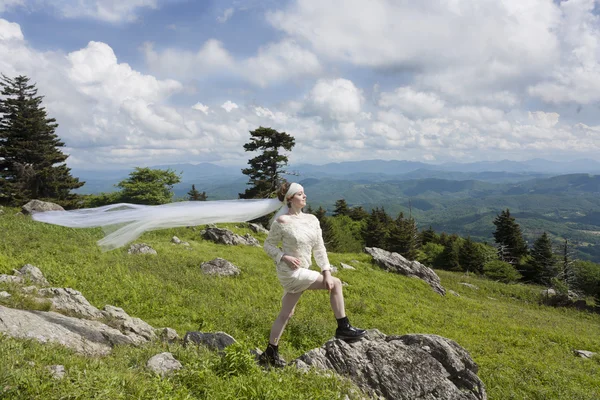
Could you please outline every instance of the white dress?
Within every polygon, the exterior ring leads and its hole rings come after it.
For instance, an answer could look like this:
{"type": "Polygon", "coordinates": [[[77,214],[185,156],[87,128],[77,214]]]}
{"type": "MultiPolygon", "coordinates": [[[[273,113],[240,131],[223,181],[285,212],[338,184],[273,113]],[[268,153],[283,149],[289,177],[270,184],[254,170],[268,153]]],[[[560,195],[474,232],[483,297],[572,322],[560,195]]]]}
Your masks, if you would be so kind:
{"type": "Polygon", "coordinates": [[[314,259],[322,271],[331,270],[323,240],[321,227],[318,220],[314,215],[301,213],[297,216],[290,216],[285,223],[281,223],[276,220],[272,223],[269,234],[264,244],[264,248],[268,255],[275,261],[278,278],[285,292],[295,293],[304,291],[319,278],[319,272],[309,269],[312,263],[311,256],[314,251],[314,259]],[[300,262],[300,268],[293,269],[281,259],[284,254],[298,258],[300,262]],[[277,247],[281,241],[282,248],[277,247]]]}

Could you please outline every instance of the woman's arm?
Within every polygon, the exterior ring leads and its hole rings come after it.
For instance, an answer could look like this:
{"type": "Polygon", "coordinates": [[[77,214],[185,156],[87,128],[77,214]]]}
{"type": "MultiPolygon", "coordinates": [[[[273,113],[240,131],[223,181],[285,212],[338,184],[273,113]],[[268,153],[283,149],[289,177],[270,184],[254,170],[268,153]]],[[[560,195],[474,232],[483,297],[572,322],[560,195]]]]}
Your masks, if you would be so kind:
{"type": "MultiPolygon", "coordinates": [[[[319,221],[315,216],[316,221],[317,233],[316,242],[313,248],[313,252],[315,260],[322,272],[331,270],[326,250],[324,244],[322,232],[319,221]]],[[[325,273],[324,276],[328,276],[325,273]]]]}
{"type": "Polygon", "coordinates": [[[280,224],[275,220],[272,225],[263,247],[266,253],[277,263],[278,263],[284,255],[283,251],[277,246],[282,239],[282,232],[280,224]]]}

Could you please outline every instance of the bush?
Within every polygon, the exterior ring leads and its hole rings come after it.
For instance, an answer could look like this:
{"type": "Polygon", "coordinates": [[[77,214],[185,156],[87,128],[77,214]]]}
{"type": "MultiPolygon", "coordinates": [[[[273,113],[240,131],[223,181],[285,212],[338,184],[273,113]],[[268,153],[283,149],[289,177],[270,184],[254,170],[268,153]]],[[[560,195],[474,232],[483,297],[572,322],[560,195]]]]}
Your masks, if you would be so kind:
{"type": "Polygon", "coordinates": [[[484,265],[483,270],[483,275],[490,279],[501,282],[506,283],[512,283],[516,282],[521,279],[521,274],[516,270],[514,266],[509,263],[502,261],[498,260],[494,260],[489,262],[484,265]]]}
{"type": "Polygon", "coordinates": [[[423,264],[429,267],[437,266],[439,259],[444,250],[444,245],[438,244],[431,242],[429,242],[422,246],[418,254],[417,260],[423,264]]]}

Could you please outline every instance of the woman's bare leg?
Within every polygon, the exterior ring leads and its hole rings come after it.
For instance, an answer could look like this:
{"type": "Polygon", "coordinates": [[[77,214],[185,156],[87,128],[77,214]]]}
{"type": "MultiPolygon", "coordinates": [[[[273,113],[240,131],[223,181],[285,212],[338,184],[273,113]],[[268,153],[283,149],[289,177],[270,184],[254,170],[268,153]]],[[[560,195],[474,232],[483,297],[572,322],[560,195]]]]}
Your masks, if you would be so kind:
{"type": "MultiPolygon", "coordinates": [[[[344,299],[342,289],[342,284],[340,279],[336,277],[333,277],[334,284],[334,288],[330,292],[330,303],[336,319],[342,318],[346,316],[345,311],[344,299]]],[[[320,290],[327,289],[324,284],[324,280],[321,274],[317,279],[307,290],[320,290]]]]}
{"type": "Polygon", "coordinates": [[[282,301],[282,307],[280,312],[278,316],[274,322],[271,329],[269,340],[270,343],[277,346],[280,338],[288,321],[294,313],[295,307],[300,298],[302,292],[297,293],[287,293],[283,296],[282,301]]]}

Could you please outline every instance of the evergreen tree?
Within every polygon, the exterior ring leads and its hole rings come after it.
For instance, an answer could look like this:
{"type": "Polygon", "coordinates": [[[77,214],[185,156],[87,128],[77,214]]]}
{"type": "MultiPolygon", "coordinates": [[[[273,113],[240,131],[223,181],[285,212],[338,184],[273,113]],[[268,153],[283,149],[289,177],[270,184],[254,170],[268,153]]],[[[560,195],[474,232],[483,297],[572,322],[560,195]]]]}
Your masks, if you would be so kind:
{"type": "Polygon", "coordinates": [[[282,169],[287,165],[288,159],[286,155],[280,153],[280,149],[291,151],[295,144],[295,139],[290,135],[284,132],[279,132],[270,128],[260,127],[250,133],[251,137],[249,143],[244,144],[245,151],[258,151],[262,150],[262,153],[248,161],[250,167],[242,170],[243,174],[250,176],[247,185],[251,186],[246,189],[244,193],[240,193],[239,197],[243,199],[262,198],[268,198],[274,195],[282,181],[281,175],[286,172],[282,169]]]}
{"type": "Polygon", "coordinates": [[[422,231],[420,235],[420,238],[421,246],[423,246],[430,242],[437,243],[438,241],[438,237],[437,235],[430,225],[428,229],[422,231]]]}
{"type": "Polygon", "coordinates": [[[136,167],[134,171],[130,173],[129,177],[116,185],[121,189],[121,201],[136,204],[158,205],[168,203],[172,201],[173,194],[172,189],[174,185],[180,182],[180,176],[170,169],[165,170],[136,167]]]}
{"type": "Polygon", "coordinates": [[[384,249],[387,247],[387,227],[382,220],[382,212],[385,214],[385,211],[374,208],[365,225],[362,230],[363,241],[364,241],[366,247],[376,247],[384,249]]]}
{"type": "Polygon", "coordinates": [[[531,253],[531,257],[525,265],[524,265],[521,273],[526,281],[549,285],[557,273],[556,264],[556,260],[552,248],[552,244],[546,232],[543,233],[534,243],[531,253]]]}
{"type": "Polygon", "coordinates": [[[568,289],[570,289],[577,286],[575,270],[574,269],[574,262],[575,260],[569,245],[568,239],[565,239],[564,243],[561,247],[561,256],[560,261],[558,267],[557,274],[556,278],[563,282],[568,289]]]}
{"type": "Polygon", "coordinates": [[[304,211],[309,214],[314,214],[314,211],[310,205],[307,205],[304,211]]]}
{"type": "Polygon", "coordinates": [[[0,204],[17,206],[32,199],[39,199],[52,201],[67,207],[74,207],[78,205],[78,196],[69,192],[80,187],[85,183],[71,176],[70,170],[65,163],[68,157],[59,148],[65,146],[54,132],[58,126],[55,119],[47,117],[45,109],[42,105],[43,96],[38,96],[35,85],[29,85],[29,78],[21,76],[11,79],[3,75],[0,81],[0,93],[5,97],[0,100],[0,204]]]}
{"type": "Polygon", "coordinates": [[[449,236],[449,240],[445,246],[443,251],[439,258],[439,262],[441,263],[441,268],[453,271],[461,271],[460,259],[459,255],[460,251],[460,246],[459,239],[457,235],[453,234],[454,235],[449,236]]]}
{"type": "Polygon", "coordinates": [[[405,220],[403,213],[401,212],[390,228],[389,232],[387,249],[390,251],[396,252],[410,260],[416,259],[417,255],[417,244],[418,234],[415,221],[411,218],[405,220]]]}
{"type": "Polygon", "coordinates": [[[326,215],[326,210],[321,206],[315,211],[314,215],[316,216],[320,223],[323,221],[326,215]]]}
{"type": "Polygon", "coordinates": [[[467,272],[475,272],[479,274],[483,274],[483,266],[489,260],[486,260],[485,254],[480,248],[479,244],[473,241],[470,236],[461,244],[459,252],[459,262],[462,269],[467,272]]]}
{"type": "Polygon", "coordinates": [[[352,207],[349,212],[349,216],[352,220],[357,221],[361,221],[365,220],[370,217],[368,212],[364,210],[362,206],[358,206],[356,207],[352,207]]]}
{"type": "Polygon", "coordinates": [[[338,238],[335,230],[331,221],[331,217],[323,217],[320,222],[320,226],[322,230],[322,234],[324,243],[327,250],[331,252],[335,252],[339,251],[339,238],[338,238]]]}
{"type": "Polygon", "coordinates": [[[336,216],[345,215],[349,215],[350,210],[345,199],[340,199],[335,202],[335,208],[333,214],[334,218],[336,216]]]}
{"type": "Polygon", "coordinates": [[[520,226],[516,223],[515,218],[510,215],[509,208],[499,213],[493,222],[496,227],[495,231],[493,234],[496,242],[499,248],[500,255],[503,260],[514,265],[518,264],[521,258],[527,254],[527,246],[522,234],[520,226]]]}
{"type": "Polygon", "coordinates": [[[200,192],[196,189],[194,183],[191,190],[187,193],[190,201],[206,201],[207,197],[206,192],[200,192]]]}

